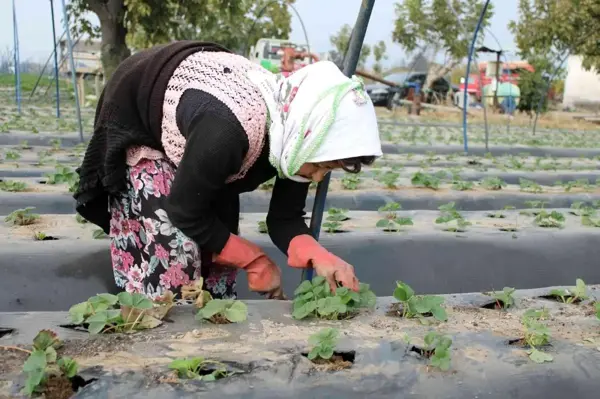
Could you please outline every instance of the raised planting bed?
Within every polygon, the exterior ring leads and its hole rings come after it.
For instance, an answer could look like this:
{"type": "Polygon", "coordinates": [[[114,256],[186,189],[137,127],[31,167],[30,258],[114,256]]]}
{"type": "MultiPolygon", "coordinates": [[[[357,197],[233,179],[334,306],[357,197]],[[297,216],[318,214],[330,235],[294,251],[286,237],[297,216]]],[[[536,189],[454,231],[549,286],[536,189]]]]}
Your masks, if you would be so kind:
{"type": "MultiPolygon", "coordinates": [[[[467,152],[472,155],[482,156],[489,152],[494,156],[511,155],[515,155],[525,152],[537,157],[551,156],[558,157],[578,157],[580,156],[593,157],[600,155],[600,148],[596,149],[584,148],[565,148],[543,147],[511,146],[496,146],[490,147],[488,151],[482,146],[474,146],[470,145],[467,152]]],[[[383,152],[387,154],[416,153],[424,154],[429,152],[433,152],[437,154],[443,154],[464,153],[464,147],[457,145],[415,145],[408,143],[400,144],[382,143],[383,152]]]]}
{"type": "MultiPolygon", "coordinates": [[[[421,323],[416,319],[399,317],[395,310],[400,294],[377,299],[374,310],[362,310],[351,319],[342,321],[296,320],[291,317],[292,303],[285,301],[247,301],[247,319],[240,317],[236,323],[220,325],[195,320],[193,307],[173,306],[162,325],[130,334],[108,333],[94,335],[59,326],[72,323],[73,317],[64,312],[1,313],[2,326],[13,331],[0,338],[1,395],[16,398],[23,387],[34,382],[37,358],[49,352],[57,355],[42,364],[67,363],[58,373],[63,380],[70,374],[79,398],[173,398],[190,397],[249,398],[310,397],[359,398],[438,397],[459,399],[484,396],[488,398],[563,398],[566,392],[577,398],[596,397],[600,372],[599,325],[592,303],[598,296],[597,287],[588,286],[588,301],[578,305],[568,305],[537,298],[550,293],[550,288],[512,293],[516,304],[506,310],[480,308],[490,302],[490,297],[480,294],[459,294],[435,297],[436,313],[442,309],[447,321],[441,322],[426,316],[421,323]],[[535,345],[510,344],[524,338],[535,345]],[[21,371],[27,358],[26,373],[21,371]]],[[[45,392],[47,387],[42,383],[34,386],[45,392]]]]}
{"type": "MultiPolygon", "coordinates": [[[[441,293],[483,291],[509,286],[529,288],[561,284],[579,277],[591,284],[600,284],[600,270],[594,260],[600,258],[600,228],[582,226],[582,217],[569,214],[570,210],[556,210],[564,216],[563,227],[541,227],[537,224],[552,226],[556,221],[551,209],[546,209],[548,216],[541,218],[512,211],[459,212],[464,221],[471,223],[461,226],[457,219],[449,220],[452,211],[420,211],[347,212],[349,219],[332,226],[330,220],[325,220],[320,240],[324,246],[353,265],[360,280],[369,282],[376,295],[387,295],[394,289],[394,279],[400,276],[422,293],[441,293]],[[393,212],[395,216],[391,225],[389,215],[393,212]],[[346,233],[328,233],[329,229],[346,233]]],[[[97,292],[115,292],[108,239],[94,237],[95,226],[78,223],[73,215],[43,215],[35,223],[25,226],[0,228],[2,251],[0,266],[3,276],[0,282],[0,311],[66,310],[71,302],[80,301],[97,292]],[[36,240],[37,232],[58,240],[36,240]]],[[[281,268],[284,290],[289,296],[301,278],[299,270],[287,267],[287,259],[273,244],[263,229],[264,214],[242,214],[241,229],[242,236],[260,245],[281,268]]],[[[248,293],[245,273],[238,274],[238,292],[241,298],[259,298],[256,294],[248,293]]],[[[527,211],[539,213],[539,208],[527,211]]]]}

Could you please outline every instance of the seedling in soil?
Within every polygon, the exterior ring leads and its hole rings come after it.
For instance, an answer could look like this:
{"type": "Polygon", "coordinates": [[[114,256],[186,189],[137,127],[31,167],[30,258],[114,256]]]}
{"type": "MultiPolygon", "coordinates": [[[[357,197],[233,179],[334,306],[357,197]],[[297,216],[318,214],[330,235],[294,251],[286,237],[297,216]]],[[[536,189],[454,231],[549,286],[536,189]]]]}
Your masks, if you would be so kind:
{"type": "Polygon", "coordinates": [[[525,329],[523,343],[530,348],[528,351],[529,358],[536,363],[552,362],[553,358],[551,355],[541,351],[538,348],[549,344],[550,336],[548,327],[540,321],[545,316],[544,311],[530,309],[522,316],[522,323],[525,329]]]}
{"type": "Polygon", "coordinates": [[[569,181],[565,183],[562,183],[565,192],[569,192],[574,188],[580,188],[584,190],[585,191],[591,191],[595,188],[590,183],[588,179],[579,179],[574,181],[569,181]]]}
{"type": "Polygon", "coordinates": [[[9,224],[22,226],[34,224],[40,217],[39,215],[31,212],[36,207],[26,207],[26,208],[15,210],[5,217],[4,221],[9,224]]]}
{"type": "Polygon", "coordinates": [[[117,332],[131,333],[140,330],[154,328],[162,324],[162,320],[174,304],[173,295],[169,290],[162,297],[153,301],[144,295],[139,293],[122,292],[117,295],[107,294],[99,294],[90,298],[86,301],[72,306],[69,311],[72,323],[86,328],[90,334],[117,332]]]}
{"type": "Polygon", "coordinates": [[[569,213],[576,216],[593,216],[596,212],[594,208],[590,206],[587,206],[584,202],[578,201],[573,203],[572,203],[570,208],[571,210],[569,213]]]}
{"type": "Polygon", "coordinates": [[[534,211],[533,212],[527,211],[524,210],[520,212],[520,214],[528,216],[537,215],[544,209],[544,207],[547,203],[547,201],[542,201],[537,200],[533,201],[525,201],[525,203],[530,209],[534,209],[534,211]],[[535,210],[537,209],[541,209],[539,210],[535,210]]]}
{"type": "Polygon", "coordinates": [[[0,181],[0,190],[10,192],[21,192],[26,190],[27,189],[27,185],[23,182],[17,181],[11,181],[7,180],[5,181],[0,181]]]}
{"type": "Polygon", "coordinates": [[[267,234],[268,232],[268,228],[266,222],[267,221],[259,221],[258,224],[258,229],[259,233],[263,234],[267,234]]]}
{"type": "Polygon", "coordinates": [[[333,208],[329,208],[327,213],[328,213],[326,220],[331,221],[335,221],[342,222],[351,219],[345,214],[349,211],[347,209],[333,208]]]}
{"type": "Polygon", "coordinates": [[[471,190],[473,187],[473,182],[468,181],[456,180],[455,182],[454,180],[452,187],[454,190],[463,191],[471,190]]]}
{"type": "Polygon", "coordinates": [[[576,286],[569,289],[555,289],[551,290],[549,297],[555,299],[559,300],[564,303],[569,304],[576,304],[588,299],[587,289],[586,285],[582,279],[576,279],[576,286]]]}
{"type": "Polygon", "coordinates": [[[533,181],[527,179],[521,178],[519,178],[519,180],[520,190],[524,192],[535,193],[542,193],[543,191],[542,187],[540,185],[533,181]]]}
{"type": "Polygon", "coordinates": [[[386,186],[386,188],[392,189],[396,189],[397,188],[396,184],[398,177],[399,179],[400,174],[395,172],[389,171],[388,171],[380,175],[376,178],[386,186]]]}
{"type": "Polygon", "coordinates": [[[534,221],[539,227],[550,228],[561,228],[564,226],[565,218],[563,214],[557,211],[553,211],[549,213],[543,210],[535,217],[534,221]]]}
{"type": "Polygon", "coordinates": [[[24,150],[31,150],[32,148],[28,143],[28,141],[26,140],[22,140],[24,141],[21,141],[18,147],[19,149],[24,150]]]}
{"type": "Polygon", "coordinates": [[[325,228],[326,232],[331,233],[341,232],[340,227],[343,225],[339,222],[335,221],[330,221],[323,223],[322,227],[323,226],[325,228]]]}
{"type": "Polygon", "coordinates": [[[34,240],[38,241],[42,241],[57,240],[57,238],[50,236],[45,233],[40,231],[41,232],[35,232],[34,235],[34,240]]]}
{"type": "Polygon", "coordinates": [[[497,177],[489,177],[482,180],[481,180],[479,184],[485,189],[488,190],[500,190],[507,185],[506,184],[502,179],[501,179],[497,177]]]}
{"type": "Polygon", "coordinates": [[[95,229],[92,233],[93,240],[94,239],[105,239],[109,237],[104,231],[103,229],[95,229]]]}
{"type": "Polygon", "coordinates": [[[445,302],[442,297],[429,295],[416,295],[413,289],[407,284],[401,281],[396,281],[397,286],[393,294],[394,298],[399,301],[399,306],[392,307],[392,312],[404,318],[417,318],[423,323],[425,317],[433,316],[438,321],[447,321],[447,313],[441,305],[445,302]]]}
{"type": "MultiPolygon", "coordinates": [[[[484,293],[484,294],[492,297],[496,302],[492,304],[494,309],[503,309],[505,310],[514,306],[515,302],[513,295],[516,289],[511,287],[504,287],[503,291],[493,291],[488,293],[484,293]]],[[[488,307],[487,305],[483,307],[488,307]]]]}
{"type": "Polygon", "coordinates": [[[354,174],[347,173],[341,180],[342,185],[344,189],[349,190],[357,190],[359,187],[361,180],[361,179],[358,175],[354,174]]]}
{"type": "Polygon", "coordinates": [[[61,141],[59,138],[56,138],[49,140],[49,144],[52,146],[52,150],[55,151],[60,151],[61,147],[61,141]]]}
{"type": "Polygon", "coordinates": [[[70,397],[74,392],[73,385],[73,379],[77,376],[78,367],[77,363],[69,357],[65,356],[58,357],[57,350],[62,346],[62,342],[58,338],[56,333],[50,330],[41,330],[36,336],[33,341],[33,347],[31,351],[24,351],[29,352],[29,356],[23,366],[23,371],[27,377],[25,382],[24,393],[29,396],[36,394],[46,394],[50,392],[57,394],[61,394],[60,397],[70,397]]]}
{"type": "Polygon", "coordinates": [[[411,179],[411,183],[415,186],[419,186],[429,188],[435,190],[439,189],[440,182],[440,178],[436,175],[425,173],[420,171],[415,173],[411,179]]]}
{"type": "Polygon", "coordinates": [[[315,359],[329,360],[333,356],[335,348],[337,344],[339,332],[336,328],[326,328],[308,337],[309,344],[313,346],[307,356],[309,360],[317,360],[315,359]]]}
{"type": "Polygon", "coordinates": [[[600,227],[600,219],[596,218],[592,218],[592,216],[590,215],[585,215],[581,217],[581,222],[583,226],[594,227],[600,227]]]}
{"type": "Polygon", "coordinates": [[[450,369],[451,361],[451,352],[450,348],[452,344],[452,339],[448,336],[431,330],[424,338],[425,347],[421,348],[414,346],[410,350],[417,352],[422,356],[429,359],[429,366],[437,368],[442,371],[446,371],[450,369]]]}
{"type": "Polygon", "coordinates": [[[383,206],[378,209],[379,212],[385,212],[385,217],[377,222],[376,227],[382,229],[387,232],[396,232],[401,230],[400,226],[413,225],[412,218],[408,217],[398,217],[396,211],[401,210],[401,205],[395,202],[391,202],[383,206]]]}
{"type": "Polygon", "coordinates": [[[65,183],[71,185],[75,184],[79,179],[77,173],[69,167],[60,165],[56,165],[54,174],[47,174],[46,184],[50,184],[52,185],[65,183]]]}
{"type": "Polygon", "coordinates": [[[213,299],[211,295],[208,291],[203,290],[203,278],[199,278],[191,283],[182,287],[181,291],[183,300],[193,300],[196,308],[199,309],[195,316],[196,320],[207,320],[215,324],[225,324],[245,321],[247,318],[247,308],[246,304],[240,301],[231,299],[213,299]]]}
{"type": "Polygon", "coordinates": [[[208,360],[202,357],[195,357],[191,358],[179,358],[174,360],[169,364],[169,368],[176,371],[178,378],[199,380],[206,381],[215,381],[219,379],[225,378],[231,375],[227,370],[223,363],[216,361],[208,360]]]}
{"type": "Polygon", "coordinates": [[[8,161],[16,161],[20,159],[21,157],[21,156],[18,152],[10,150],[5,152],[5,159],[8,161]]]}
{"type": "Polygon", "coordinates": [[[455,202],[452,202],[442,205],[438,208],[441,212],[441,216],[438,217],[435,221],[436,224],[444,224],[447,226],[443,231],[456,232],[462,232],[466,231],[467,226],[471,225],[471,223],[464,219],[462,215],[456,210],[455,206],[455,202]]]}
{"type": "Polygon", "coordinates": [[[336,320],[349,318],[355,315],[360,308],[371,308],[375,306],[376,298],[375,294],[371,291],[368,284],[360,283],[359,293],[344,287],[338,287],[334,293],[331,292],[331,288],[323,276],[316,276],[310,281],[303,281],[294,292],[293,311],[291,316],[295,319],[302,319],[310,317],[315,317],[323,319],[336,320]]]}

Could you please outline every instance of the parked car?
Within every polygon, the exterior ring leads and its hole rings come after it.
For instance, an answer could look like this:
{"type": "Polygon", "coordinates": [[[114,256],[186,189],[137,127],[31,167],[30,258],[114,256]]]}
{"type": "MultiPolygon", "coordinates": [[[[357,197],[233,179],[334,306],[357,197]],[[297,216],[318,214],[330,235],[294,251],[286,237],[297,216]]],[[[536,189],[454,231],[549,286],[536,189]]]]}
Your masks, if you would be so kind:
{"type": "MultiPolygon", "coordinates": [[[[402,73],[395,73],[384,76],[383,79],[397,84],[399,86],[391,87],[381,83],[375,83],[366,86],[366,90],[371,99],[376,106],[384,106],[391,108],[394,102],[406,98],[410,89],[416,82],[421,86],[425,83],[427,72],[413,72],[409,74],[401,72],[402,73]]],[[[433,82],[432,88],[432,92],[430,92],[425,101],[431,103],[436,98],[445,98],[450,90],[454,91],[454,87],[446,77],[442,77],[433,82]]]]}

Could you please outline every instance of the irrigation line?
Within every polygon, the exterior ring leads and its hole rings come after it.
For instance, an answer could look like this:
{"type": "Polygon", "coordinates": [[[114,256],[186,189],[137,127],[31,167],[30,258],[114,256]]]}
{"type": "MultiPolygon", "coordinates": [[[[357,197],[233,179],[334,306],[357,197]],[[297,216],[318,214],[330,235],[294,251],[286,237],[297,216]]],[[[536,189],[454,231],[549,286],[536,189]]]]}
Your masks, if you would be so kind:
{"type": "Polygon", "coordinates": [[[70,65],[71,69],[71,75],[72,79],[75,98],[76,112],[77,117],[78,121],[79,132],[79,136],[82,143],[84,142],[83,133],[83,128],[82,124],[81,115],[79,95],[77,88],[75,62],[74,64],[73,51],[73,44],[70,33],[69,28],[69,20],[66,9],[65,0],[61,0],[63,13],[64,22],[68,48],[70,65]]]}
{"type": "Polygon", "coordinates": [[[467,122],[467,104],[468,100],[467,96],[468,78],[470,74],[470,69],[476,42],[479,31],[482,25],[483,20],[488,8],[490,0],[486,0],[481,12],[472,40],[469,52],[467,66],[465,81],[463,104],[463,134],[464,146],[465,154],[468,154],[467,122]]]}
{"type": "MultiPolygon", "coordinates": [[[[349,47],[344,57],[343,66],[343,73],[350,78],[355,72],[359,59],[370,17],[374,6],[375,0],[362,0],[358,15],[349,42],[349,47]]],[[[328,173],[325,177],[317,186],[311,218],[310,225],[310,229],[313,236],[317,241],[319,239],[320,231],[324,209],[331,173],[328,173]]],[[[303,280],[311,280],[314,272],[313,268],[304,269],[303,276],[303,280]]]]}

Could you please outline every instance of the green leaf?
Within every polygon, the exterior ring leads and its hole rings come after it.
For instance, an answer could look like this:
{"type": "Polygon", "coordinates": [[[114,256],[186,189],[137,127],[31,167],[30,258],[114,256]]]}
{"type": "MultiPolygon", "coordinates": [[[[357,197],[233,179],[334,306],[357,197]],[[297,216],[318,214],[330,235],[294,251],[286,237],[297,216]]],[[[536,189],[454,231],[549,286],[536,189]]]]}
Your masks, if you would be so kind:
{"type": "Polygon", "coordinates": [[[116,304],[119,298],[115,295],[106,293],[101,293],[103,294],[97,294],[96,296],[89,299],[90,302],[102,301],[102,302],[106,303],[111,306],[116,304]]]}
{"type": "Polygon", "coordinates": [[[98,322],[90,322],[88,326],[88,332],[93,335],[101,333],[107,323],[105,322],[100,321],[98,322]]]}
{"type": "Polygon", "coordinates": [[[74,305],[69,309],[69,313],[72,323],[76,324],[80,324],[84,322],[85,316],[91,312],[91,305],[87,302],[82,302],[74,305]]]}
{"type": "Polygon", "coordinates": [[[224,315],[229,321],[234,323],[243,321],[247,319],[247,308],[246,304],[240,301],[234,301],[234,303],[224,311],[224,315]]]}
{"type": "Polygon", "coordinates": [[[23,365],[23,371],[27,373],[36,371],[40,370],[44,370],[47,364],[46,356],[46,352],[41,350],[33,350],[23,365]]]}
{"type": "Polygon", "coordinates": [[[552,362],[554,357],[549,354],[540,351],[535,348],[528,352],[529,354],[529,358],[536,363],[552,362]]]}
{"type": "Polygon", "coordinates": [[[324,359],[329,359],[333,356],[334,352],[334,349],[331,347],[321,347],[319,351],[319,357],[320,357],[324,359]]]}
{"type": "Polygon", "coordinates": [[[76,362],[76,361],[69,357],[65,356],[58,360],[58,364],[63,374],[68,378],[72,378],[77,374],[78,370],[78,366],[76,362]]]}
{"type": "Polygon", "coordinates": [[[309,360],[313,360],[316,359],[319,354],[319,348],[317,347],[315,347],[311,349],[311,350],[308,354],[308,356],[307,356],[309,360]]]}
{"type": "Polygon", "coordinates": [[[57,334],[50,330],[41,330],[36,336],[33,341],[33,348],[41,350],[45,350],[50,347],[57,346],[57,348],[60,344],[60,341],[57,336],[57,334]]]}
{"type": "Polygon", "coordinates": [[[28,373],[27,379],[26,379],[24,391],[28,396],[32,396],[37,390],[43,379],[45,374],[43,370],[36,370],[28,373]]]}
{"type": "Polygon", "coordinates": [[[57,357],[57,353],[55,349],[51,346],[45,349],[46,359],[47,363],[52,363],[56,362],[57,357]]]}
{"type": "Polygon", "coordinates": [[[307,293],[307,292],[311,291],[313,287],[312,283],[308,280],[304,280],[296,289],[294,292],[295,297],[296,296],[307,293]]]}
{"type": "Polygon", "coordinates": [[[205,319],[209,319],[215,315],[223,312],[228,305],[228,300],[218,299],[214,299],[208,302],[203,308],[199,310],[198,314],[205,319]]]}
{"type": "Polygon", "coordinates": [[[435,307],[431,308],[431,312],[434,318],[440,321],[447,321],[448,318],[446,310],[443,307],[439,306],[433,306],[435,307]]]}
{"type": "Polygon", "coordinates": [[[403,282],[397,280],[396,285],[397,283],[397,287],[395,290],[393,295],[397,300],[401,302],[405,302],[409,300],[410,298],[414,296],[414,292],[412,288],[407,284],[403,282]]]}

